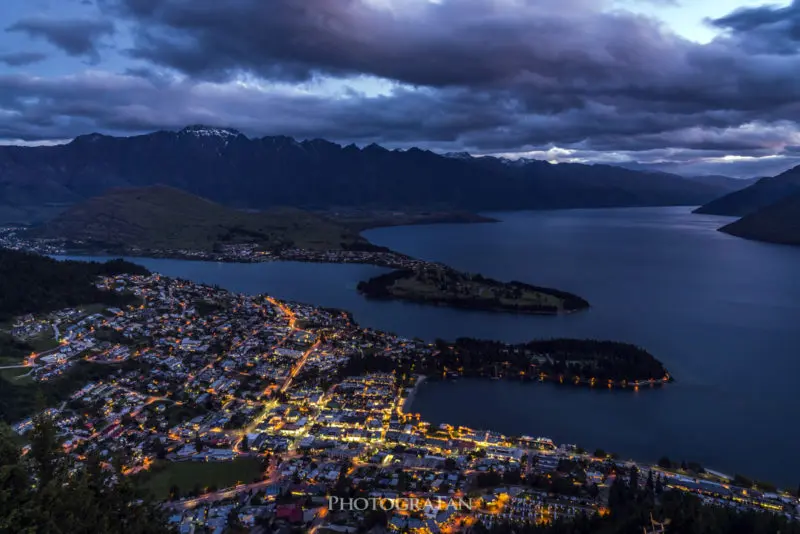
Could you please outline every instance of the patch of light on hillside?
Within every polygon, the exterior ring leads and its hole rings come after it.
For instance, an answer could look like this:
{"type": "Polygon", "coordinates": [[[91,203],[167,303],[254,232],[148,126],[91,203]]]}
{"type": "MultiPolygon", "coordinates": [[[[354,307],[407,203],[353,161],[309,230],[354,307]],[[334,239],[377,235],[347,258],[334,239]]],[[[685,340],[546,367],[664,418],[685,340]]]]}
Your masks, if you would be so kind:
{"type": "Polygon", "coordinates": [[[512,152],[484,154],[513,160],[522,159],[530,159],[543,160],[552,163],[606,163],[610,164],[628,162],[632,161],[630,155],[614,152],[605,152],[585,151],[554,146],[546,149],[524,151],[522,152],[512,152]]]}

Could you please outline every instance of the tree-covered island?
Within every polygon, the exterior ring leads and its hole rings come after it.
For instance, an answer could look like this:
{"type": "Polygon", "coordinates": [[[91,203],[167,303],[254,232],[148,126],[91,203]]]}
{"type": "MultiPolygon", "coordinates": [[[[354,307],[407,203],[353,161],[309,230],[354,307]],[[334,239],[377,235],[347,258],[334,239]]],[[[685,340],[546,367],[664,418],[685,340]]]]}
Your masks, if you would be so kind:
{"type": "Polygon", "coordinates": [[[487,278],[479,274],[464,273],[440,264],[422,262],[410,269],[400,269],[359,283],[357,287],[359,292],[370,298],[383,299],[397,299],[421,303],[441,305],[475,310],[539,314],[558,314],[578,311],[589,307],[589,303],[579,296],[560,290],[535,286],[516,281],[503,282],[487,278]]]}
{"type": "Polygon", "coordinates": [[[664,364],[644,349],[631,344],[613,341],[584,339],[544,339],[515,344],[468,338],[459,338],[452,342],[437,339],[432,352],[411,357],[400,357],[389,360],[361,354],[351,357],[343,374],[359,375],[365,372],[395,371],[399,377],[405,376],[413,382],[413,375],[423,375],[432,380],[465,377],[555,382],[560,384],[599,387],[625,387],[636,388],[647,385],[657,386],[673,380],[664,364]]]}

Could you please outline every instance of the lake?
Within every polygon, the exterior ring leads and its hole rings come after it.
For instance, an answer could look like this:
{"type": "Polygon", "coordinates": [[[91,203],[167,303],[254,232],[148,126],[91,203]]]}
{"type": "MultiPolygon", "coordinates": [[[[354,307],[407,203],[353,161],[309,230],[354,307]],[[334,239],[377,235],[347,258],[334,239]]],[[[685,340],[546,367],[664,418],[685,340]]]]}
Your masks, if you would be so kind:
{"type": "Polygon", "coordinates": [[[503,280],[516,280],[575,292],[593,304],[589,311],[561,317],[497,314],[364,299],[354,290],[358,281],[386,270],[373,266],[293,263],[245,264],[204,263],[175,260],[133,259],[153,270],[245,292],[268,292],[280,298],[351,310],[360,324],[426,339],[466,336],[514,341],[561,336],[611,339],[639,344],[664,362],[677,381],[662,389],[635,392],[563,388],[552,385],[470,380],[424,383],[412,405],[426,420],[492,429],[511,434],[540,435],[592,449],[598,447],[635,459],[655,461],[664,454],[675,460],[695,461],[730,474],[737,472],[795,487],[800,481],[800,459],[798,455],[800,399],[794,384],[800,377],[800,282],[800,248],[750,242],[715,231],[731,218],[692,214],[690,207],[550,211],[489,214],[502,220],[492,224],[454,224],[384,228],[364,232],[371,241],[410,255],[503,280]]]}

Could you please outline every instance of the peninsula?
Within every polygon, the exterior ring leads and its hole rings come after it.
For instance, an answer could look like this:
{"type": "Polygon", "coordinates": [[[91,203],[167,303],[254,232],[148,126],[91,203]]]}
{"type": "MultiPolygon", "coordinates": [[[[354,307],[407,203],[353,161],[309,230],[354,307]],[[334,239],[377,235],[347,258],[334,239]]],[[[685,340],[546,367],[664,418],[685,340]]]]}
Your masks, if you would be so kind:
{"type": "Polygon", "coordinates": [[[10,227],[0,229],[0,246],[48,254],[74,254],[115,255],[231,262],[291,261],[371,264],[396,270],[360,283],[357,290],[369,298],[396,299],[476,310],[553,315],[586,309],[590,304],[580,297],[560,290],[535,286],[516,281],[502,282],[475,274],[463,273],[446,266],[413,258],[373,244],[358,233],[361,229],[377,225],[414,224],[438,221],[489,222],[495,221],[482,216],[441,212],[416,212],[407,214],[392,212],[343,211],[325,216],[294,208],[272,209],[260,212],[236,210],[172,187],[153,186],[141,188],[120,188],[78,204],[51,220],[30,229],[10,227]]]}
{"type": "Polygon", "coordinates": [[[751,213],[719,229],[722,232],[742,238],[779,244],[794,245],[800,245],[800,193],[795,193],[775,203],[751,213]]]}

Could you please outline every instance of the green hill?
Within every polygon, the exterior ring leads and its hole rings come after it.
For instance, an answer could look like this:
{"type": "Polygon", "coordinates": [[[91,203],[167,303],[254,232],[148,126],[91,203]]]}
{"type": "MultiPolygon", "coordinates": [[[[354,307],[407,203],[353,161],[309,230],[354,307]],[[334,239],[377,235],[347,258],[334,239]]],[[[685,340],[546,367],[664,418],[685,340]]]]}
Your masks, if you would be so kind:
{"type": "Polygon", "coordinates": [[[743,238],[768,242],[785,244],[800,245],[800,194],[795,194],[776,203],[761,209],[721,228],[720,231],[743,238]]]}
{"type": "Polygon", "coordinates": [[[95,250],[125,250],[133,247],[145,250],[184,249],[209,251],[222,245],[252,243],[269,250],[288,247],[320,249],[364,248],[371,245],[354,231],[322,217],[295,208],[276,208],[261,212],[241,211],[226,207],[175,188],[164,186],[116,189],[75,206],[29,232],[34,237],[65,239],[95,250]]]}

